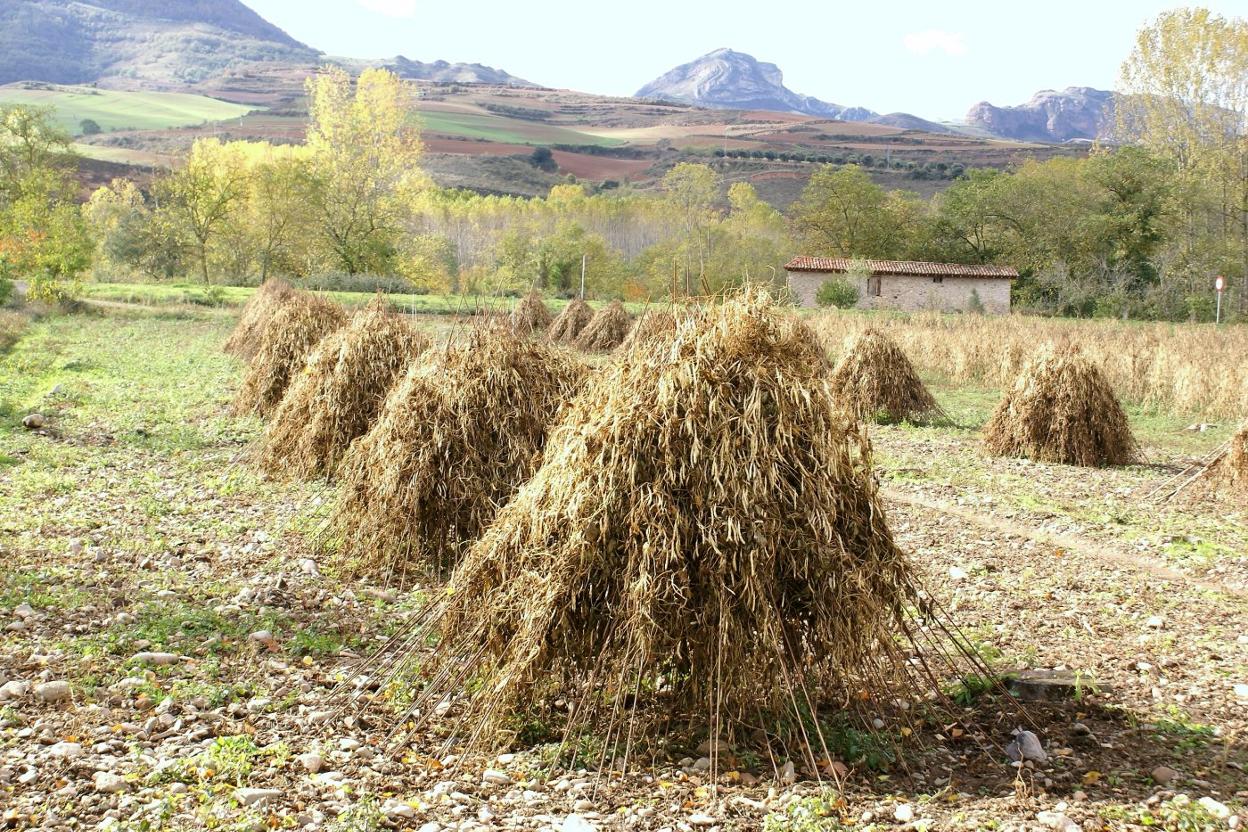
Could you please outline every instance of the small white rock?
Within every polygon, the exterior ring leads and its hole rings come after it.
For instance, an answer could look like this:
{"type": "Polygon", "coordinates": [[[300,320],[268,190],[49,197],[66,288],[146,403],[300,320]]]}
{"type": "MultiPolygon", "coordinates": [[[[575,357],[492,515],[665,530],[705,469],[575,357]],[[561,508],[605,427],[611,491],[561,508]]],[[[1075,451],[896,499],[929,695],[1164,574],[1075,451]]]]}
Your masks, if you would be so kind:
{"type": "Polygon", "coordinates": [[[1209,796],[1205,796],[1198,800],[1199,805],[1203,807],[1211,816],[1220,820],[1227,820],[1231,815],[1231,811],[1229,807],[1209,796]]]}
{"type": "Polygon", "coordinates": [[[43,702],[52,703],[63,701],[70,698],[71,692],[71,688],[68,682],[57,680],[43,683],[35,687],[34,692],[36,698],[43,702]]]}
{"type": "Polygon", "coordinates": [[[175,664],[180,660],[177,654],[162,652],[141,652],[133,655],[132,660],[143,664],[148,664],[160,666],[166,666],[175,664]]]}
{"type": "Polygon", "coordinates": [[[909,823],[914,819],[915,813],[913,807],[907,803],[903,803],[896,807],[894,813],[894,819],[900,823],[909,823]]]}
{"type": "Polygon", "coordinates": [[[791,785],[796,782],[797,778],[795,766],[793,760],[788,760],[781,769],[780,776],[781,782],[786,785],[791,785]]]}
{"type": "Polygon", "coordinates": [[[276,789],[252,788],[239,788],[234,791],[233,795],[240,805],[246,807],[266,805],[281,796],[281,791],[276,789]]]}
{"type": "Polygon", "coordinates": [[[68,759],[74,759],[81,756],[84,752],[81,744],[74,742],[60,742],[53,745],[48,748],[48,753],[53,756],[68,759]]]}
{"type": "Polygon", "coordinates": [[[98,771],[93,774],[93,784],[95,791],[107,794],[114,794],[125,790],[127,786],[124,778],[110,772],[98,771]]]}
{"type": "Polygon", "coordinates": [[[314,774],[320,772],[324,766],[324,761],[320,754],[314,752],[310,752],[300,755],[297,759],[307,772],[314,774]]]}
{"type": "Polygon", "coordinates": [[[415,817],[416,813],[415,808],[408,804],[394,799],[387,799],[383,804],[381,808],[386,817],[392,819],[397,818],[410,819],[415,817]]]}
{"type": "Polygon", "coordinates": [[[702,813],[698,813],[688,817],[687,822],[692,826],[712,826],[716,824],[716,819],[712,816],[702,813]]]}
{"type": "Polygon", "coordinates": [[[19,699],[25,696],[29,691],[30,686],[27,682],[20,680],[11,680],[0,687],[0,701],[9,701],[19,699]]]}
{"type": "Polygon", "coordinates": [[[504,772],[496,769],[486,769],[482,775],[482,782],[497,785],[510,785],[514,782],[512,778],[504,772]]]}

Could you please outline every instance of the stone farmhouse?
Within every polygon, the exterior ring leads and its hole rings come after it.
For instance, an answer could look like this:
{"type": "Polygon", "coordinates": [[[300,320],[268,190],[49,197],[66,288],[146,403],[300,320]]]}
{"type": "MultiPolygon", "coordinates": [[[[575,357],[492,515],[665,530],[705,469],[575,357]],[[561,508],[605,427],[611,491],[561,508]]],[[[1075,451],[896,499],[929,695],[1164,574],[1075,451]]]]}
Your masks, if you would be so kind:
{"type": "Polygon", "coordinates": [[[1017,271],[1009,267],[935,263],[914,261],[854,260],[847,258],[833,258],[798,256],[785,266],[789,286],[800,306],[815,307],[817,290],[826,281],[837,278],[851,282],[858,289],[857,307],[867,309],[970,311],[976,308],[975,297],[983,311],[992,314],[1007,314],[1010,310],[1012,281],[1018,277],[1017,271]],[[866,268],[851,276],[855,262],[866,268]]]}

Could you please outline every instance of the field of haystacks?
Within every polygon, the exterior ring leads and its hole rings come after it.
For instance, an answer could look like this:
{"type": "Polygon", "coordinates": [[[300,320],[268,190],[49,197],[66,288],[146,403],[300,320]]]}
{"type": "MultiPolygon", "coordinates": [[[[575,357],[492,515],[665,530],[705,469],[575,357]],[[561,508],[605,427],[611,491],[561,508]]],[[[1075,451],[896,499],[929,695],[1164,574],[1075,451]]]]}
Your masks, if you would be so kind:
{"type": "Polygon", "coordinates": [[[239,309],[185,304],[180,297],[88,301],[79,313],[31,319],[16,339],[0,339],[0,818],[8,829],[547,830],[1232,829],[1248,817],[1248,369],[1248,330],[1174,325],[836,313],[799,316],[755,293],[692,308],[557,305],[533,295],[492,316],[423,315],[384,303],[350,305],[273,285],[239,309]]]}

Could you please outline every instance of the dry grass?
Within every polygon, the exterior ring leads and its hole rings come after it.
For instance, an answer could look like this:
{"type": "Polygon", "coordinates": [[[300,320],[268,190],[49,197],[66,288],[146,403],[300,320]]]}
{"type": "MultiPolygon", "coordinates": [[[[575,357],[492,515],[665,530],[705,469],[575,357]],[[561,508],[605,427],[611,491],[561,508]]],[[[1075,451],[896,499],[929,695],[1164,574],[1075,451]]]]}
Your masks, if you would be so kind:
{"type": "Polygon", "coordinates": [[[631,349],[648,345],[669,337],[675,333],[676,327],[676,317],[671,311],[660,309],[645,309],[633,325],[622,345],[623,349],[631,349]]]}
{"type": "Polygon", "coordinates": [[[1248,496],[1248,422],[1246,422],[1232,438],[1223,463],[1224,474],[1231,487],[1244,496],[1248,496]]]}
{"type": "Polygon", "coordinates": [[[295,294],[296,290],[283,279],[273,278],[264,282],[243,307],[237,324],[224,345],[223,350],[246,360],[251,360],[259,350],[265,326],[278,309],[295,294]]]}
{"type": "Polygon", "coordinates": [[[1071,341],[1079,345],[1085,357],[1098,366],[1121,401],[1178,413],[1199,414],[1212,419],[1240,418],[1248,406],[1248,326],[1214,326],[1205,324],[1139,323],[1110,320],[1077,320],[1011,316],[944,315],[936,313],[866,315],[859,312],[827,310],[810,317],[810,323],[830,351],[838,354],[846,336],[870,327],[887,334],[911,357],[918,369],[958,384],[974,384],[1003,389],[1010,385],[1038,343],[1071,341]]]}
{"type": "Polygon", "coordinates": [[[584,366],[559,349],[512,334],[508,326],[482,326],[447,347],[431,349],[391,392],[373,429],[353,445],[341,469],[342,491],[330,520],[331,538],[340,541],[338,557],[348,571],[406,584],[408,576],[424,576],[454,565],[463,547],[474,540],[537,465],[551,422],[584,379],[584,366]]]}
{"type": "MultiPolygon", "coordinates": [[[[757,725],[788,725],[795,752],[813,760],[823,742],[803,718],[823,702],[859,715],[896,713],[891,703],[934,687],[909,640],[934,638],[932,631],[907,616],[922,603],[912,584],[910,565],[891,537],[876,490],[866,432],[840,411],[806,328],[757,292],[679,314],[674,336],[662,350],[629,350],[574,400],[548,442],[544,462],[469,552],[426,622],[408,627],[398,642],[419,643],[434,629],[444,637],[432,655],[421,655],[423,679],[411,715],[424,718],[444,696],[462,697],[456,711],[470,743],[507,738],[520,718],[565,725],[571,735],[590,725],[612,754],[628,758],[636,738],[702,726],[711,735],[744,740],[757,725]]],[[[409,672],[401,653],[380,660],[383,675],[409,672]]]]}
{"type": "Polygon", "coordinates": [[[519,301],[511,313],[510,321],[513,328],[517,334],[528,335],[538,330],[544,330],[551,326],[554,319],[538,291],[532,291],[519,301]]]}
{"type": "Polygon", "coordinates": [[[983,429],[985,445],[992,455],[1029,458],[1037,461],[1094,467],[1129,464],[1139,460],[1139,449],[1129,427],[1126,415],[1100,370],[1073,346],[1056,347],[1047,344],[1028,362],[983,429]]]}
{"type": "Polygon", "coordinates": [[[577,298],[568,303],[552,323],[548,332],[548,339],[553,342],[570,344],[574,342],[581,332],[594,317],[594,311],[584,300],[577,298]]]}
{"type": "Polygon", "coordinates": [[[833,373],[832,384],[840,402],[854,418],[861,420],[877,420],[885,422],[921,421],[945,417],[938,404],[923,384],[908,358],[892,339],[872,328],[851,337],[843,356],[833,373]]]}
{"type": "Polygon", "coordinates": [[[575,341],[575,345],[580,349],[587,351],[609,351],[619,346],[627,336],[632,326],[631,317],[618,300],[612,302],[595,314],[593,318],[580,332],[575,341]]]}
{"type": "Polygon", "coordinates": [[[316,346],[323,338],[343,325],[348,317],[346,311],[336,303],[312,294],[298,293],[293,295],[274,312],[265,325],[258,349],[248,369],[234,403],[234,410],[238,415],[253,414],[267,416],[277,407],[294,377],[299,373],[316,346]]]}
{"type": "Polygon", "coordinates": [[[417,355],[429,346],[429,339],[417,331],[406,317],[391,312],[381,296],[353,315],[348,324],[322,339],[305,370],[293,381],[264,432],[256,462],[270,474],[308,478],[331,476],[352,441],[370,429],[390,389],[417,355]]]}

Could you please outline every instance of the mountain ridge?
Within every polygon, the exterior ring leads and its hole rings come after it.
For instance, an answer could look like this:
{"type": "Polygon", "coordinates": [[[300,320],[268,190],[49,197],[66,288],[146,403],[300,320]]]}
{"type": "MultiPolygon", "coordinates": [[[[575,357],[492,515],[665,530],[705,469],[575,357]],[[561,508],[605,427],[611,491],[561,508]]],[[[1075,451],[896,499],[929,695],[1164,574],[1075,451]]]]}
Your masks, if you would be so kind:
{"type": "Polygon", "coordinates": [[[759,61],[751,55],[726,48],[720,48],[672,69],[640,88],[633,96],[640,99],[663,100],[721,109],[758,110],[789,112],[848,121],[867,121],[879,114],[865,108],[840,105],[797,93],[784,86],[782,73],[777,64],[759,61]]]}
{"type": "Polygon", "coordinates": [[[982,101],[972,106],[965,117],[968,124],[998,136],[1019,140],[1061,143],[1076,140],[1098,140],[1112,137],[1116,93],[1085,86],[1073,86],[1060,90],[1042,90],[1033,95],[1026,103],[1001,107],[982,101]]]}

